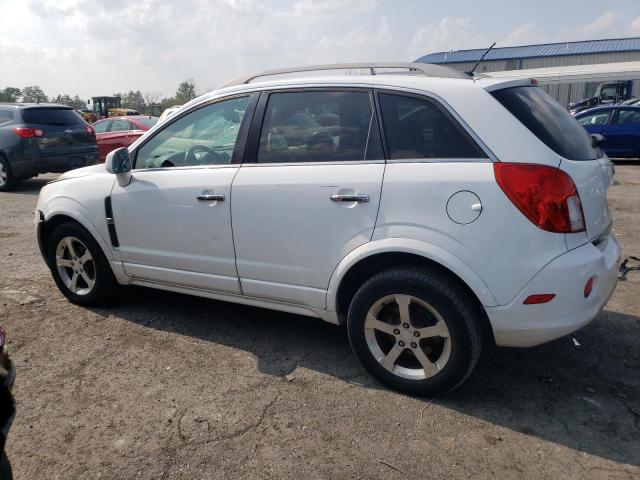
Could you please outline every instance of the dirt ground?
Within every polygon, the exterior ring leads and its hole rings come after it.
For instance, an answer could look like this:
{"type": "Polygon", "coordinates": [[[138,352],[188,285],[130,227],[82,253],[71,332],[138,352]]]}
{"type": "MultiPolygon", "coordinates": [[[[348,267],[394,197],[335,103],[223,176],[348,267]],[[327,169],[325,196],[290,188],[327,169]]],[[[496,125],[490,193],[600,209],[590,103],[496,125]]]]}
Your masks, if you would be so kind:
{"type": "MultiPolygon", "coordinates": [[[[11,354],[19,369],[15,389],[18,413],[6,447],[17,479],[140,479],[385,478],[640,478],[640,273],[631,273],[593,323],[574,335],[534,349],[495,349],[485,356],[471,378],[459,390],[434,400],[404,396],[385,389],[369,377],[352,354],[344,330],[311,318],[144,289],[131,289],[118,304],[108,309],[84,309],[68,303],[56,288],[37,250],[32,220],[38,192],[51,175],[25,182],[16,192],[0,194],[0,321],[9,331],[11,354]]],[[[617,185],[610,190],[609,199],[615,218],[615,232],[627,254],[640,254],[640,163],[617,165],[617,185]]]]}

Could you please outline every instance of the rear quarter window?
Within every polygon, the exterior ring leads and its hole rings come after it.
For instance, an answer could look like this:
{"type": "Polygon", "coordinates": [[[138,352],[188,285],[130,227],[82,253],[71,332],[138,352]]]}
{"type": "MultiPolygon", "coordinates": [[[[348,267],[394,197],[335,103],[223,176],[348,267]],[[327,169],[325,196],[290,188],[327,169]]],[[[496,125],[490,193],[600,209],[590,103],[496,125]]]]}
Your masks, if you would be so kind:
{"type": "Polygon", "coordinates": [[[28,124],[54,125],[59,126],[67,126],[76,125],[84,122],[83,118],[73,109],[39,108],[27,108],[22,110],[22,117],[24,122],[28,124]]]}
{"type": "Polygon", "coordinates": [[[559,104],[551,97],[538,87],[532,86],[519,86],[490,92],[496,99],[541,141],[556,153],[565,158],[573,160],[592,160],[602,156],[600,150],[593,147],[589,135],[575,119],[559,104]]]}

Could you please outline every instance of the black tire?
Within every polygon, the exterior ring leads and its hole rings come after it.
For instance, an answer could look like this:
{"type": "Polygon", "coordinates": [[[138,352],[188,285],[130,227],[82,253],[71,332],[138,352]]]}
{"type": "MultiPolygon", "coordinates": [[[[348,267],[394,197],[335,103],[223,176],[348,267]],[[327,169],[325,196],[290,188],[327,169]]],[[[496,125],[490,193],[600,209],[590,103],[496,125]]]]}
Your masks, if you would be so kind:
{"type": "MultiPolygon", "coordinates": [[[[54,280],[61,291],[72,303],[85,306],[94,306],[106,304],[112,297],[117,288],[117,282],[106,258],[103,253],[101,248],[88,231],[77,223],[68,222],[61,224],[54,229],[47,241],[47,258],[54,280]],[[91,273],[94,281],[93,286],[85,293],[76,293],[69,288],[62,277],[57,265],[56,251],[61,241],[69,237],[77,239],[85,246],[92,258],[93,269],[90,264],[84,264],[87,274],[91,273]]],[[[78,255],[85,252],[81,250],[78,255]]],[[[71,274],[75,271],[71,268],[71,274]]]]}
{"type": "Polygon", "coordinates": [[[365,368],[380,382],[397,391],[420,396],[435,396],[454,389],[464,382],[471,373],[479,359],[482,346],[481,318],[473,303],[457,282],[437,272],[408,267],[387,270],[377,274],[362,285],[353,298],[348,313],[347,326],[350,343],[356,355],[365,368]],[[407,331],[402,331],[405,324],[399,320],[400,303],[389,299],[384,307],[388,313],[384,314],[393,327],[393,333],[384,333],[369,329],[368,341],[365,326],[367,312],[376,305],[385,304],[384,297],[412,296],[409,308],[411,320],[407,331]],[[423,378],[399,376],[397,366],[411,368],[411,372],[427,372],[426,368],[422,369],[417,354],[419,348],[428,355],[444,358],[445,343],[447,360],[442,368],[431,376],[425,374],[423,378]],[[439,324],[442,320],[448,329],[448,335],[430,337],[418,339],[417,350],[412,340],[410,349],[404,338],[395,334],[416,336],[414,329],[439,324]],[[379,354],[388,355],[393,347],[403,351],[396,361],[391,361],[391,367],[396,373],[384,367],[374,354],[367,341],[382,344],[392,345],[386,353],[381,347],[379,354]],[[429,310],[426,304],[434,309],[440,320],[429,310]],[[422,322],[421,326],[416,326],[414,322],[422,322]],[[399,323],[395,324],[394,315],[399,323]]]}
{"type": "Polygon", "coordinates": [[[0,175],[4,172],[5,177],[4,181],[0,177],[0,192],[5,191],[10,191],[15,188],[19,181],[13,174],[10,166],[7,160],[0,154],[0,163],[2,167],[0,171],[0,175]]]}
{"type": "Polygon", "coordinates": [[[13,480],[12,468],[5,452],[3,450],[0,460],[0,480],[13,480]]]}

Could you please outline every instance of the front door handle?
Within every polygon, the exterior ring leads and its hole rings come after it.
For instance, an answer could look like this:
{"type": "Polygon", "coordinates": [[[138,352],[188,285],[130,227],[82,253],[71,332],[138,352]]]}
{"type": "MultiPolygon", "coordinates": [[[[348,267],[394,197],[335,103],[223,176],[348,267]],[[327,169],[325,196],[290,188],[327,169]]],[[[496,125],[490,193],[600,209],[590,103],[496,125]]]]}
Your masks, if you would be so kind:
{"type": "Polygon", "coordinates": [[[369,196],[366,194],[333,194],[329,197],[332,201],[351,202],[369,202],[369,196]]]}
{"type": "Polygon", "coordinates": [[[202,194],[196,197],[199,201],[223,201],[225,200],[225,196],[223,194],[219,194],[205,193],[202,194]]]}

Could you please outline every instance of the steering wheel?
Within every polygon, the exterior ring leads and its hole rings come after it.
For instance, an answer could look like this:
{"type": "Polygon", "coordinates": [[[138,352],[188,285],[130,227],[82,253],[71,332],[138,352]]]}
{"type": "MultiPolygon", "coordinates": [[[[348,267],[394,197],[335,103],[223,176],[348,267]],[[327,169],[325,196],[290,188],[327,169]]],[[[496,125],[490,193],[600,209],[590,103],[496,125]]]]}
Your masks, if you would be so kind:
{"type": "Polygon", "coordinates": [[[216,152],[208,147],[204,145],[199,144],[195,145],[188,150],[185,156],[185,165],[197,165],[203,163],[197,159],[196,152],[204,152],[212,155],[217,156],[216,152]]]}

